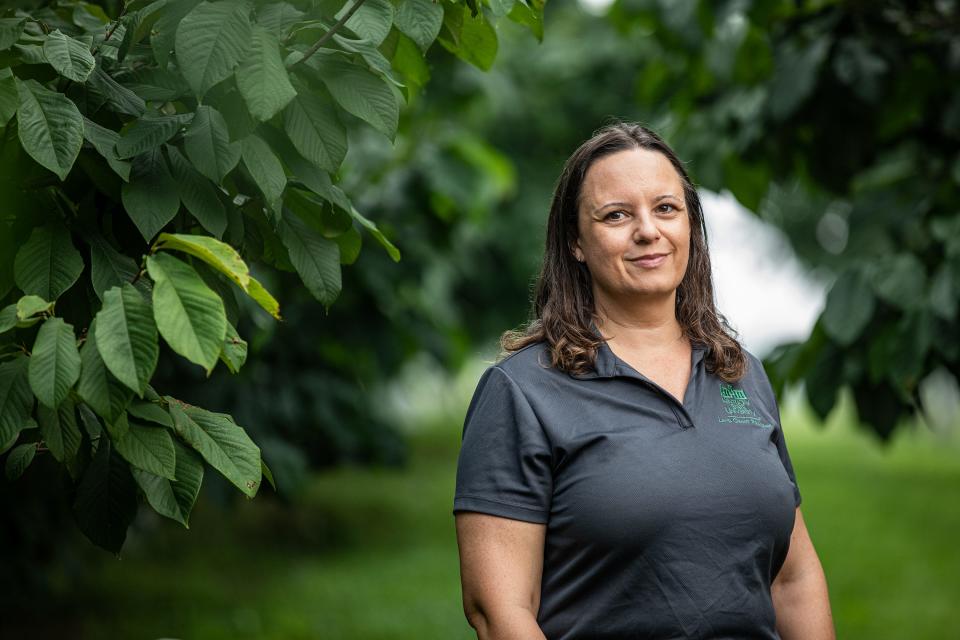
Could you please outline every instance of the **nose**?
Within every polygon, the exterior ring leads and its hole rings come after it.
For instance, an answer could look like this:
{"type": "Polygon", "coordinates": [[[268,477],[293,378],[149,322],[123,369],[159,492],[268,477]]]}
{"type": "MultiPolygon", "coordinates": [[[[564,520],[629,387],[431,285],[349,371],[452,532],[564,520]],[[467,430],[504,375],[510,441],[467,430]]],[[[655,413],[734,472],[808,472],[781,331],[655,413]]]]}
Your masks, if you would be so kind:
{"type": "Polygon", "coordinates": [[[656,221],[651,212],[641,212],[635,219],[633,238],[636,243],[641,244],[653,242],[659,239],[661,234],[656,224],[656,221]]]}

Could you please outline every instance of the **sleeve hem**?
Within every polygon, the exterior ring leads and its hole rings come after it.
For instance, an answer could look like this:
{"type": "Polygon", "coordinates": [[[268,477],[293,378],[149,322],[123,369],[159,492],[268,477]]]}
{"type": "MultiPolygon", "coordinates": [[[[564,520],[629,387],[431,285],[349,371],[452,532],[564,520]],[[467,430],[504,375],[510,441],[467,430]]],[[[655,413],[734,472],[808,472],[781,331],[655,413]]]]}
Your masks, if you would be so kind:
{"type": "Polygon", "coordinates": [[[549,514],[541,509],[511,504],[476,496],[457,496],[454,501],[453,513],[460,511],[473,511],[541,524],[546,524],[549,519],[549,514]]]}

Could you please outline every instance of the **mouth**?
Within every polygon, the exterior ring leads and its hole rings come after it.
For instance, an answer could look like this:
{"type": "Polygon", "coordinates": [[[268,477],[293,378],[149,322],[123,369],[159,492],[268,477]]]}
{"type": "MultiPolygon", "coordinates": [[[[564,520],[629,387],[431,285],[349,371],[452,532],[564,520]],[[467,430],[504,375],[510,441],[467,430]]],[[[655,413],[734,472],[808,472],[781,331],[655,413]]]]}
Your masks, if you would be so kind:
{"type": "Polygon", "coordinates": [[[656,254],[650,254],[636,258],[628,259],[628,260],[646,268],[653,268],[659,266],[664,262],[669,254],[661,253],[656,254]]]}

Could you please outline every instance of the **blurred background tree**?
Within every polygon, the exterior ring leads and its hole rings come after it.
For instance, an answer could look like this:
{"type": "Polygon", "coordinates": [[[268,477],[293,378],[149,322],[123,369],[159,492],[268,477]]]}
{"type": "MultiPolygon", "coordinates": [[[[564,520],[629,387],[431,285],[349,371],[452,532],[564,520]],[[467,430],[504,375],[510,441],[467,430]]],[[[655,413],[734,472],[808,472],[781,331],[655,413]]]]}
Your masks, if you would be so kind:
{"type": "MultiPolygon", "coordinates": [[[[68,598],[66,619],[91,633],[205,633],[204,637],[408,637],[472,637],[460,612],[449,506],[458,432],[455,411],[436,431],[402,434],[384,390],[424,355],[451,374],[474,362],[503,329],[523,322],[540,256],[550,193],[564,158],[610,116],[652,125],[673,145],[702,189],[729,193],[762,220],[783,230],[799,260],[828,277],[826,306],[806,340],[779,346],[764,361],[780,393],[799,383],[808,402],[786,404],[785,424],[855,423],[886,442],[915,424],[925,379],[957,381],[957,301],[960,296],[960,32],[956,2],[669,2],[622,0],[608,6],[557,0],[547,4],[545,25],[500,25],[496,61],[487,74],[465,65],[441,47],[431,48],[393,146],[349,122],[351,146],[340,174],[342,187],[404,252],[399,264],[380,251],[365,252],[343,274],[344,292],[326,315],[282,271],[263,280],[285,304],[286,324],[244,320],[237,329],[250,340],[250,359],[239,376],[204,381],[177,364],[159,373],[174,396],[232,412],[262,446],[287,504],[200,512],[193,547],[146,516],[134,525],[161,542],[140,542],[125,562],[146,569],[139,581],[122,567],[103,567],[70,547],[73,568],[99,567],[86,582],[97,596],[68,598]],[[108,616],[97,600],[124,593],[124,613],[108,616]],[[230,586],[252,574],[264,576],[248,597],[230,586]],[[395,466],[394,470],[357,471],[351,463],[395,466]],[[318,468],[345,465],[346,469],[316,474],[318,468]],[[418,594],[395,591],[414,584],[418,594]]],[[[960,558],[948,541],[960,518],[951,501],[960,483],[955,451],[933,451],[909,440],[883,455],[845,431],[817,440],[801,431],[790,442],[800,480],[808,489],[807,517],[828,573],[842,637],[943,637],[960,558]],[[850,540],[873,541],[854,553],[850,540]]],[[[46,580],[54,591],[69,579],[63,564],[46,580]]],[[[453,385],[420,399],[441,406],[453,385]]],[[[505,12],[510,3],[488,2],[487,10],[505,12]]]]}

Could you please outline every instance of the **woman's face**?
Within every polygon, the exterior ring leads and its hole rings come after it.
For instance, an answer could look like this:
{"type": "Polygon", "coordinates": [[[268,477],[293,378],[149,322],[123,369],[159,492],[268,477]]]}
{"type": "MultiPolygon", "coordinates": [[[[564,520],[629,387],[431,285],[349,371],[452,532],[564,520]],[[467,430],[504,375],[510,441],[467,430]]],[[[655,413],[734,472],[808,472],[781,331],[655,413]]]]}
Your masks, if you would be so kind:
{"type": "Polygon", "coordinates": [[[581,188],[578,217],[578,236],[573,248],[574,257],[586,264],[591,274],[595,298],[598,302],[635,301],[638,296],[651,299],[674,295],[687,269],[690,240],[690,225],[680,177],[668,159],[659,152],[636,148],[613,153],[595,160],[588,169],[581,188]]]}

